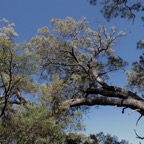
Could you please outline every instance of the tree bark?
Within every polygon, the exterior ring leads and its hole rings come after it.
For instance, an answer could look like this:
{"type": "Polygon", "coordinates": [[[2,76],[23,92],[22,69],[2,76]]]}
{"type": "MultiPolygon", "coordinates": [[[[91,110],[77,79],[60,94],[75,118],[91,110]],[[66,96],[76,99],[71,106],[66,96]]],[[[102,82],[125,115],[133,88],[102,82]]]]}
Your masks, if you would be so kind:
{"type": "Polygon", "coordinates": [[[142,115],[144,115],[144,100],[140,97],[134,93],[118,87],[110,86],[109,89],[100,88],[96,88],[90,89],[86,91],[85,92],[89,93],[87,94],[92,94],[91,96],[84,98],[77,98],[68,100],[63,103],[67,104],[66,103],[70,105],[70,107],[85,106],[92,106],[96,105],[109,106],[113,106],[129,108],[133,110],[139,111],[138,112],[142,115]]]}

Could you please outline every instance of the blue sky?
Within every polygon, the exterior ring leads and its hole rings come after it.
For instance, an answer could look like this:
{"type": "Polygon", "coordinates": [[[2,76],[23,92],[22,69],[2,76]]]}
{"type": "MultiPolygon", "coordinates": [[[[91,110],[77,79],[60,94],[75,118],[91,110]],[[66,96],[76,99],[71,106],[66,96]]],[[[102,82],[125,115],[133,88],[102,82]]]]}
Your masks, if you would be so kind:
{"type": "MultiPolygon", "coordinates": [[[[119,39],[117,46],[115,48],[116,53],[126,60],[130,63],[135,60],[137,60],[139,55],[141,52],[136,50],[136,43],[138,40],[144,38],[142,34],[144,29],[141,22],[136,19],[134,24],[125,20],[115,19],[108,23],[99,12],[99,8],[89,5],[88,0],[22,0],[1,0],[0,9],[0,19],[5,18],[12,22],[16,25],[15,29],[19,36],[16,40],[18,42],[28,41],[32,37],[36,35],[37,29],[47,25],[48,27],[50,24],[50,20],[53,18],[59,18],[63,19],[68,16],[78,20],[82,17],[86,17],[89,24],[93,29],[99,24],[103,24],[108,27],[113,25],[117,25],[119,30],[122,30],[128,32],[128,35],[124,38],[119,39]]],[[[121,114],[121,109],[113,107],[100,107],[99,110],[92,108],[91,112],[84,120],[87,126],[86,134],[93,133],[98,133],[102,131],[105,133],[109,133],[117,136],[121,139],[127,139],[134,144],[138,144],[139,140],[135,138],[135,135],[133,129],[137,129],[140,134],[143,135],[144,126],[142,125],[143,119],[141,120],[138,127],[134,126],[139,116],[139,114],[134,113],[130,115],[127,114],[131,111],[127,109],[125,114],[121,114]]],[[[126,77],[122,75],[122,72],[112,74],[112,84],[122,87],[126,81],[126,77]]]]}

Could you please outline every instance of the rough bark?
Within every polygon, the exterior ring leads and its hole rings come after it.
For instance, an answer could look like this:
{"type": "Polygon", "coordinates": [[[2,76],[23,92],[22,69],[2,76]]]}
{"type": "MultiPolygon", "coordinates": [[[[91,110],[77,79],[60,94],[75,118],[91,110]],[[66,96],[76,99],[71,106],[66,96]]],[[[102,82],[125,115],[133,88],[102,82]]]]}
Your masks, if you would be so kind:
{"type": "Polygon", "coordinates": [[[90,89],[86,91],[85,92],[89,93],[87,94],[91,94],[94,96],[90,97],[82,98],[71,99],[64,102],[65,103],[67,103],[71,106],[69,107],[84,106],[92,106],[96,105],[111,106],[115,106],[119,107],[130,108],[130,109],[138,111],[141,115],[144,115],[144,100],[140,97],[134,93],[118,87],[112,86],[108,86],[110,87],[106,89],[102,88],[96,88],[90,89]]]}

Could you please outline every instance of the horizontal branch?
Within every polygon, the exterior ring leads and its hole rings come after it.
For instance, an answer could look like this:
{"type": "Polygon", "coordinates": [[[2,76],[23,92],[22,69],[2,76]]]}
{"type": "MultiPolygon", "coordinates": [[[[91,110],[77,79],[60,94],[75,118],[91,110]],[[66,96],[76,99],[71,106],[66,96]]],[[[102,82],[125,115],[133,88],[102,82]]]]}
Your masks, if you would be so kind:
{"type": "Polygon", "coordinates": [[[119,92],[110,91],[99,87],[94,88],[90,89],[89,89],[83,92],[86,92],[88,94],[101,94],[99,95],[110,97],[123,98],[123,99],[128,98],[128,95],[123,95],[119,92]]]}
{"type": "Polygon", "coordinates": [[[110,106],[127,107],[134,110],[136,109],[140,109],[139,113],[140,112],[143,116],[144,114],[144,102],[138,100],[132,99],[134,98],[124,99],[120,99],[109,97],[94,97],[90,98],[78,98],[65,101],[64,104],[68,104],[71,106],[69,107],[85,106],[93,106],[97,105],[110,106]]]}
{"type": "Polygon", "coordinates": [[[135,98],[133,99],[144,101],[143,99],[134,93],[130,91],[128,91],[124,89],[118,87],[112,86],[108,86],[107,89],[103,88],[97,87],[90,89],[89,89],[83,92],[85,92],[89,94],[99,94],[103,96],[113,97],[125,99],[128,98],[135,98]]]}

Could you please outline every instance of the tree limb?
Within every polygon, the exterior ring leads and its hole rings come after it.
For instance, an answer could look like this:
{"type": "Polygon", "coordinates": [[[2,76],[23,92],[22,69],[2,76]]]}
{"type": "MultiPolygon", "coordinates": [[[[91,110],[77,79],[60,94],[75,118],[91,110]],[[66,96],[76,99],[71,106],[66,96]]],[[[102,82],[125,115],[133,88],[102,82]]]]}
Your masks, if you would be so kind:
{"type": "Polygon", "coordinates": [[[91,98],[78,98],[65,101],[63,104],[69,104],[71,108],[72,107],[83,106],[85,106],[83,105],[88,106],[100,105],[107,106],[113,106],[117,105],[119,107],[128,107],[134,110],[136,109],[140,109],[140,111],[137,111],[143,115],[144,115],[144,102],[137,100],[129,98],[131,99],[120,99],[108,97],[93,97],[91,98]]]}

